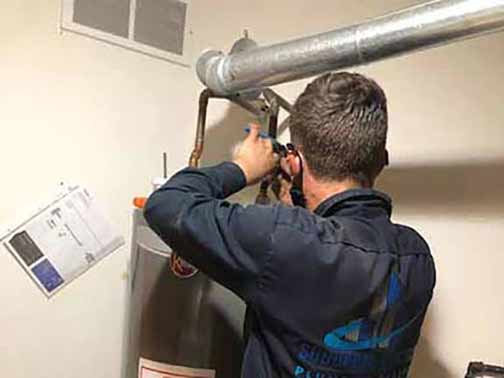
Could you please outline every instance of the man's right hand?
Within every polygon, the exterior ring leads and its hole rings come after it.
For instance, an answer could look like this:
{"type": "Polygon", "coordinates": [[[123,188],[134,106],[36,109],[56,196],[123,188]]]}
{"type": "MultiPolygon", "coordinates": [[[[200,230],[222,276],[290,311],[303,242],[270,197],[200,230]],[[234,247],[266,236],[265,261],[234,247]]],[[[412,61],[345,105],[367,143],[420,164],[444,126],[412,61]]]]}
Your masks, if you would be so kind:
{"type": "Polygon", "coordinates": [[[251,123],[250,128],[250,132],[247,138],[235,148],[233,155],[233,162],[241,168],[245,175],[247,181],[247,185],[252,185],[260,182],[263,178],[269,174],[278,166],[279,158],[278,154],[274,153],[273,149],[273,145],[270,139],[260,137],[260,126],[251,123]]]}

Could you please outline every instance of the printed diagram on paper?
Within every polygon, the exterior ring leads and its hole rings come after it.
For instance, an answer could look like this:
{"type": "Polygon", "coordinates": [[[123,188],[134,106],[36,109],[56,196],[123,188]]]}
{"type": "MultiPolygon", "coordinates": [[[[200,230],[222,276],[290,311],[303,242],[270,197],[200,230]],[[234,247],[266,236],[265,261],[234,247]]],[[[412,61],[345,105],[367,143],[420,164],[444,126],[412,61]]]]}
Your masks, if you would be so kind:
{"type": "Polygon", "coordinates": [[[45,295],[50,296],[80,275],[101,259],[124,244],[124,240],[112,227],[99,210],[94,199],[87,190],[79,186],[65,188],[54,200],[14,227],[9,228],[0,240],[7,249],[12,253],[28,274],[38,285],[45,295]]]}
{"type": "Polygon", "coordinates": [[[139,367],[138,378],[215,378],[215,370],[203,369],[196,369],[166,364],[153,361],[146,359],[140,358],[139,367]]]}

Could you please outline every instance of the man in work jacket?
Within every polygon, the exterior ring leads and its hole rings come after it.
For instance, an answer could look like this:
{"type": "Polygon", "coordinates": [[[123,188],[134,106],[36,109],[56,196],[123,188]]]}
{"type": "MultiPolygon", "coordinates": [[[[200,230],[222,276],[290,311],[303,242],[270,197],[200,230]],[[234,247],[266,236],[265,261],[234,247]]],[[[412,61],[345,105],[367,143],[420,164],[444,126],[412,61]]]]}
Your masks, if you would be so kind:
{"type": "Polygon", "coordinates": [[[406,377],[435,283],[435,267],[428,245],[415,230],[391,222],[392,202],[387,195],[373,189],[374,182],[388,161],[386,146],[388,121],[386,96],[379,85],[362,75],[347,73],[330,73],[315,79],[297,99],[289,121],[292,144],[287,154],[281,158],[274,151],[271,140],[261,137],[259,127],[252,125],[249,135],[235,151],[232,161],[208,168],[182,170],[151,196],[146,205],[145,216],[152,229],[183,258],[242,298],[247,303],[246,340],[242,378],[344,378],[393,378],[406,377]],[[226,198],[278,170],[279,160],[285,178],[280,195],[283,202],[274,206],[243,205],[227,202],[226,198]],[[291,182],[298,188],[292,204],[289,189],[291,182]]]}

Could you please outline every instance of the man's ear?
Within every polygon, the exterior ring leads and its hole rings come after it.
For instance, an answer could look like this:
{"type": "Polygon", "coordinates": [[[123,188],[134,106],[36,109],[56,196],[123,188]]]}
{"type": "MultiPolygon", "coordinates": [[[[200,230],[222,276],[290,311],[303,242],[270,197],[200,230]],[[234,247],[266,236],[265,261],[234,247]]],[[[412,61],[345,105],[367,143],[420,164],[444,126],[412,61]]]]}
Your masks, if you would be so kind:
{"type": "Polygon", "coordinates": [[[298,160],[295,154],[289,153],[286,157],[282,159],[280,165],[282,169],[289,177],[293,177],[299,174],[299,168],[298,160]]]}
{"type": "Polygon", "coordinates": [[[381,162],[380,160],[379,164],[375,167],[375,172],[371,172],[371,176],[369,177],[370,183],[370,187],[373,187],[376,179],[389,164],[389,154],[387,149],[386,148],[382,150],[381,162]]]}
{"type": "Polygon", "coordinates": [[[288,157],[288,161],[290,168],[292,177],[299,175],[301,172],[301,157],[297,154],[289,154],[288,157]]]}

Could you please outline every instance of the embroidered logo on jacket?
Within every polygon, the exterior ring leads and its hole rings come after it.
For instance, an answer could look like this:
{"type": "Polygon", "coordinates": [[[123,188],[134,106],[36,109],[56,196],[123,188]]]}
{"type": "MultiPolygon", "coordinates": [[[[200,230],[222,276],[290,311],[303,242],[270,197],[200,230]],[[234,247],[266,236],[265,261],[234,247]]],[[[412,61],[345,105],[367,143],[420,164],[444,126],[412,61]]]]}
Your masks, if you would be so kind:
{"type": "Polygon", "coordinates": [[[406,377],[412,352],[394,353],[398,358],[384,360],[369,352],[380,349],[384,350],[390,347],[391,343],[414,323],[422,315],[423,311],[397,326],[396,318],[403,305],[402,298],[404,291],[395,268],[390,277],[373,300],[370,313],[366,318],[362,318],[352,321],[329,332],[324,336],[321,345],[315,345],[307,343],[302,343],[298,355],[300,361],[311,369],[299,365],[295,367],[294,376],[300,378],[337,378],[341,376],[330,372],[335,370],[352,372],[363,371],[387,371],[391,369],[395,372],[389,377],[406,377]],[[403,355],[400,359],[399,355],[403,355]]]}

